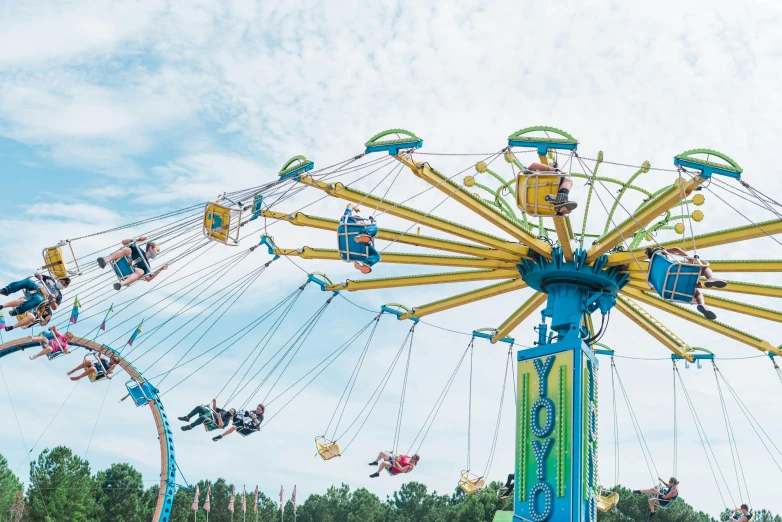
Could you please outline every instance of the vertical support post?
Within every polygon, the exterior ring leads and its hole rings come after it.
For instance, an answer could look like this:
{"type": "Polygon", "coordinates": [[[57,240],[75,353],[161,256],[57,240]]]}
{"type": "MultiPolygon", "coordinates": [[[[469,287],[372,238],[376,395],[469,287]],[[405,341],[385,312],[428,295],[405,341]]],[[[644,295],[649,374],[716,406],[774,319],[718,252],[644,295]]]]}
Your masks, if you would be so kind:
{"type": "Polygon", "coordinates": [[[561,342],[518,351],[518,390],[516,475],[517,493],[514,498],[514,520],[537,522],[595,522],[597,518],[594,494],[597,487],[597,360],[589,347],[576,337],[567,336],[561,342]]]}

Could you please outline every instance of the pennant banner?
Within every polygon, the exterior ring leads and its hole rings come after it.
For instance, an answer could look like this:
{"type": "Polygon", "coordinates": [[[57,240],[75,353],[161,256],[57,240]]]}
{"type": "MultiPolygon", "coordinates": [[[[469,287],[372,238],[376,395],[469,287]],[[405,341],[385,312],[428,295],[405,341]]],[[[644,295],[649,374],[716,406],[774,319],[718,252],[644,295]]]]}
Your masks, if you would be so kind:
{"type": "Polygon", "coordinates": [[[133,343],[139,334],[141,333],[143,324],[143,319],[142,321],[138,326],[130,338],[127,343],[131,347],[133,343]]]}
{"type": "Polygon", "coordinates": [[[113,303],[112,303],[104,318],[104,319],[100,326],[100,330],[105,331],[106,329],[106,323],[109,315],[113,310],[113,303]]]}
{"type": "Polygon", "coordinates": [[[246,512],[246,488],[247,487],[243,486],[242,499],[242,512],[246,512]]]}
{"type": "Polygon", "coordinates": [[[205,502],[203,506],[203,509],[207,512],[209,512],[211,507],[210,503],[211,493],[211,485],[208,485],[208,487],[205,502]]]}
{"type": "Polygon", "coordinates": [[[255,489],[254,496],[254,512],[256,513],[258,512],[259,492],[259,490],[257,484],[255,489]]]}
{"type": "Polygon", "coordinates": [[[294,514],[298,513],[297,512],[297,508],[296,493],[297,489],[295,484],[294,487],[291,500],[293,505],[294,514]]]}
{"type": "Polygon", "coordinates": [[[193,511],[197,511],[198,509],[199,492],[199,488],[198,484],[196,484],[194,501],[193,502],[191,508],[193,511]]]}
{"type": "Polygon", "coordinates": [[[280,506],[280,511],[284,513],[284,489],[282,485],[281,484],[280,494],[279,492],[280,506]]]}
{"type": "Polygon", "coordinates": [[[70,323],[72,324],[76,324],[78,320],[79,313],[80,307],[81,306],[78,300],[78,296],[74,300],[74,302],[70,319],[70,323]]]}
{"type": "Polygon", "coordinates": [[[231,495],[228,507],[229,512],[234,512],[234,504],[235,496],[234,491],[234,487],[232,484],[231,491],[231,495]]]}

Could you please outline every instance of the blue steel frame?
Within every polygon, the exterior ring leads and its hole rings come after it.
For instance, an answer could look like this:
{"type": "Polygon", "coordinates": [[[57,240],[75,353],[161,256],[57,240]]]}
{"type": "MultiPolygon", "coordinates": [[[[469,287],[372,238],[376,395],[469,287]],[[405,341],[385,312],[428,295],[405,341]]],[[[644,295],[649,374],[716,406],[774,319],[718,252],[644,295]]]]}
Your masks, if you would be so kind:
{"type": "MultiPolygon", "coordinates": [[[[110,347],[84,339],[76,337],[69,342],[70,347],[81,347],[87,350],[107,356],[117,355],[120,359],[120,367],[127,372],[131,379],[127,384],[128,389],[135,403],[140,406],[149,405],[157,426],[161,457],[161,477],[158,499],[152,522],[169,522],[172,510],[174,496],[176,489],[176,465],[173,436],[163,405],[159,397],[157,389],[149,383],[137,369],[122,357],[120,353],[110,347]]],[[[10,355],[28,348],[39,348],[39,343],[32,340],[28,337],[0,344],[0,358],[10,355]]]]}

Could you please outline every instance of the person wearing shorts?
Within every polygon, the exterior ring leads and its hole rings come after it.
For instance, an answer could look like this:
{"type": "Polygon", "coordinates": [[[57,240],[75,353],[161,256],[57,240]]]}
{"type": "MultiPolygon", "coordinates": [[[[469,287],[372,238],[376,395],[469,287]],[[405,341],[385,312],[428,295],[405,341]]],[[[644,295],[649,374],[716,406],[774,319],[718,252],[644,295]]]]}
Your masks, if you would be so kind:
{"type": "Polygon", "coordinates": [[[40,352],[29,357],[31,361],[41,356],[61,352],[68,354],[68,344],[74,337],[72,333],[68,332],[62,334],[57,330],[56,326],[52,326],[50,332],[44,332],[42,336],[33,337],[32,340],[41,343],[43,348],[40,352]]]}
{"type": "Polygon", "coordinates": [[[383,470],[387,470],[390,475],[394,476],[411,472],[416,466],[420,460],[418,453],[411,456],[403,455],[395,455],[391,452],[387,452],[381,451],[378,455],[375,461],[369,463],[370,466],[378,466],[377,471],[369,476],[371,478],[377,478],[383,470]]]}

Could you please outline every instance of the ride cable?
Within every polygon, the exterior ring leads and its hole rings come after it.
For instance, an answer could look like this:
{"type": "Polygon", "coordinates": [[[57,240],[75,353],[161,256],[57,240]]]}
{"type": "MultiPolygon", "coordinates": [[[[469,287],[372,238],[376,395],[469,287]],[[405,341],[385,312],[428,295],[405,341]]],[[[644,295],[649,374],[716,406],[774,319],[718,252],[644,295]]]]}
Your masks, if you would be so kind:
{"type": "MultiPolygon", "coordinates": [[[[333,413],[323,433],[324,438],[326,437],[333,422],[334,428],[331,440],[333,442],[337,442],[336,438],[336,434],[341,423],[360,372],[369,350],[380,319],[383,314],[381,311],[370,323],[372,328],[355,364],[347,383],[340,397],[333,413]],[[334,421],[339,412],[339,417],[334,421]]],[[[367,328],[366,326],[362,331],[367,328]]]]}
{"type": "Polygon", "coordinates": [[[728,506],[723,495],[722,488],[715,472],[714,468],[716,467],[723,482],[732,504],[735,505],[735,501],[732,496],[723,472],[717,460],[707,436],[698,416],[677,366],[673,360],[674,370],[681,386],[683,394],[692,416],[702,446],[713,477],[719,493],[723,506],[728,506]]]}
{"type": "Polygon", "coordinates": [[[424,421],[421,428],[412,441],[407,454],[419,452],[436,418],[465,359],[472,347],[474,342],[474,337],[471,336],[471,340],[459,359],[454,369],[449,377],[430,411],[424,421]],[[420,436],[420,441],[417,448],[413,451],[416,442],[419,441],[420,436]]]}
{"type": "Polygon", "coordinates": [[[348,431],[364,416],[355,433],[343,449],[343,453],[351,446],[353,442],[359,434],[371,415],[381,396],[409,340],[412,334],[415,323],[408,332],[402,343],[396,353],[390,365],[373,392],[354,420],[350,424],[337,438],[340,439],[344,438],[348,431]]]}
{"type": "Polygon", "coordinates": [[[161,395],[171,391],[201,370],[250,333],[289,301],[300,293],[303,288],[300,287],[248,324],[238,330],[212,347],[186,361],[179,363],[166,372],[151,378],[154,379],[163,376],[189,364],[197,360],[220,347],[226,345],[223,349],[207,361],[193,371],[161,395]]]}
{"type": "Polygon", "coordinates": [[[651,452],[641,429],[639,421],[631,404],[627,393],[612,356],[611,361],[612,372],[618,382],[628,410],[630,417],[632,423],[652,482],[656,485],[659,475],[657,469],[652,457],[651,452]],[[652,471],[654,468],[654,474],[652,471]]]}
{"type": "Polygon", "coordinates": [[[398,454],[398,446],[401,433],[403,415],[410,365],[415,329],[416,324],[414,323],[409,332],[409,339],[407,359],[405,368],[403,381],[396,426],[392,449],[393,454],[398,454]]]}
{"type": "Polygon", "coordinates": [[[744,497],[742,493],[742,480],[744,484],[744,491],[749,505],[752,505],[741,459],[738,453],[738,447],[725,400],[719,378],[716,364],[712,358],[715,381],[716,382],[728,440],[735,473],[740,501],[743,501],[744,497]]]}

